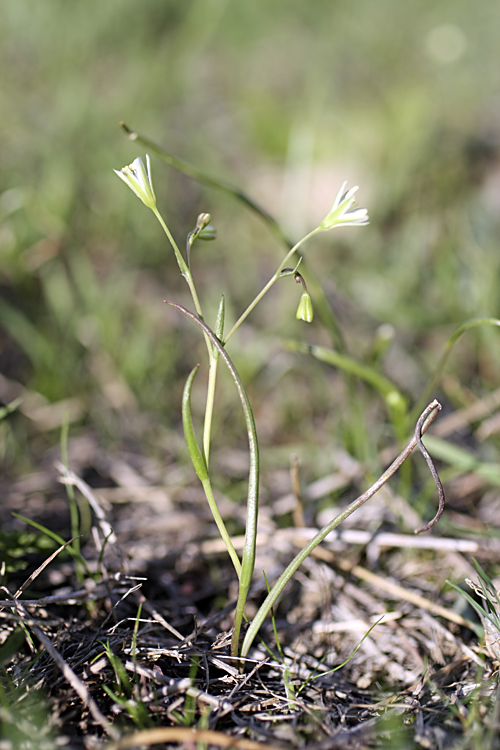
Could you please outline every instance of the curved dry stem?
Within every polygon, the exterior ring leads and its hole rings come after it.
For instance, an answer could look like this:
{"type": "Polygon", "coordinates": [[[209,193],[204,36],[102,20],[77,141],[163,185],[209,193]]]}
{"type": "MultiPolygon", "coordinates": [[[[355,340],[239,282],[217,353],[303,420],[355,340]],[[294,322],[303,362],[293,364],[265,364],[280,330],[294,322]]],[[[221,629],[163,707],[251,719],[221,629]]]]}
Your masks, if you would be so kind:
{"type": "Polygon", "coordinates": [[[259,609],[248,629],[243,642],[241,652],[242,657],[247,656],[249,650],[258,631],[277,599],[288,582],[293,576],[302,563],[321,542],[325,539],[328,534],[368,500],[391,478],[409,456],[418,444],[418,439],[430,426],[441,409],[441,404],[434,399],[421,415],[414,435],[405,448],[376,482],[316,534],[310,541],[296,556],[279,578],[259,609]]]}
{"type": "MultiPolygon", "coordinates": [[[[444,510],[445,504],[445,496],[443,486],[433,461],[422,441],[422,428],[427,417],[435,407],[431,403],[421,415],[417,422],[414,435],[418,446],[426,462],[437,487],[439,498],[439,502],[438,509],[433,519],[423,526],[414,531],[415,535],[427,531],[438,522],[444,510]]],[[[439,409],[442,409],[439,404],[439,409]]]]}

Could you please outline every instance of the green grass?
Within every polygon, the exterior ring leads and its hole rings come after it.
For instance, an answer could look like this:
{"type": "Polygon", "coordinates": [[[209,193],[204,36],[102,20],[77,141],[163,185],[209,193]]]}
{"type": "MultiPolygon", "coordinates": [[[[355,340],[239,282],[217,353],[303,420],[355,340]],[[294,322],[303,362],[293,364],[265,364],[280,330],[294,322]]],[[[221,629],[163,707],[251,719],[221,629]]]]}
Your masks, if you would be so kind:
{"type": "MultiPolygon", "coordinates": [[[[128,2],[80,6],[10,0],[6,5],[2,52],[5,161],[0,186],[5,222],[2,237],[3,324],[26,356],[21,375],[51,400],[91,389],[93,378],[81,366],[88,339],[106,351],[145,409],[166,404],[159,383],[172,376],[181,352],[172,351],[165,311],[159,312],[148,288],[152,270],[159,283],[158,298],[180,288],[161,234],[113,183],[111,170],[137,155],[117,129],[122,118],[195,164],[240,185],[287,225],[310,225],[327,211],[340,174],[363,184],[363,203],[369,205],[373,224],[362,237],[326,238],[309,252],[313,266],[327,278],[329,293],[356,306],[360,313],[346,331],[353,354],[362,354],[379,321],[393,325],[401,342],[425,369],[435,360],[450,330],[471,316],[499,314],[495,214],[481,198],[489,175],[489,97],[497,82],[494,48],[495,7],[474,15],[465,1],[423,10],[420,3],[360,2],[349,5],[322,3],[312,12],[303,1],[259,11],[246,1],[236,7],[222,0],[185,4],[150,2],[144,8],[128,2]],[[444,23],[456,25],[466,36],[465,52],[453,63],[438,63],[427,51],[430,30],[444,23]],[[282,209],[279,183],[299,168],[305,173],[295,197],[282,209]]],[[[186,181],[154,163],[155,181],[173,230],[186,233],[200,207],[208,208],[217,220],[219,240],[198,259],[209,289],[218,278],[221,293],[230,285],[241,304],[256,287],[263,267],[273,266],[280,250],[257,222],[229,200],[186,181]]],[[[499,366],[495,348],[485,345],[480,366],[468,353],[483,340],[480,333],[466,346],[458,365],[466,377],[489,387],[499,366]]],[[[252,322],[271,335],[290,333],[294,328],[288,317],[289,294],[281,293],[267,304],[283,310],[283,317],[261,313],[252,322]]]]}

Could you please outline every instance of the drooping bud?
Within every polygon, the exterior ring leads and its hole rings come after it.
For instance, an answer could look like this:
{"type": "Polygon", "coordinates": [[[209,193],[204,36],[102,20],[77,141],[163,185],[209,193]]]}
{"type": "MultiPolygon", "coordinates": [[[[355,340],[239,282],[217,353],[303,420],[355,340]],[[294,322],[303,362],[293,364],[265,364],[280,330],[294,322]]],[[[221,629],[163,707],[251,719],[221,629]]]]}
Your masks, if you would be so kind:
{"type": "Polygon", "coordinates": [[[296,313],[296,317],[298,320],[302,320],[309,323],[313,322],[314,314],[311,296],[308,291],[303,291],[300,300],[298,308],[296,313]]]}

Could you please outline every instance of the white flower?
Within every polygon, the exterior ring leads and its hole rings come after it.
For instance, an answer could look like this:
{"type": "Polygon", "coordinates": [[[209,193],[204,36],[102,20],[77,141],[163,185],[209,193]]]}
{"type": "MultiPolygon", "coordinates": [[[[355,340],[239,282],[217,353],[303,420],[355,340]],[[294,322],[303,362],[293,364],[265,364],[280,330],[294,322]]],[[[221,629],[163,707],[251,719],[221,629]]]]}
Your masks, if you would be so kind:
{"type": "Polygon", "coordinates": [[[152,209],[156,209],[156,198],[152,182],[150,158],[148,154],[146,157],[147,171],[142,160],[139,156],[130,165],[126,166],[120,170],[113,170],[133,191],[141,200],[146,206],[152,209]]]}
{"type": "Polygon", "coordinates": [[[354,195],[359,188],[356,185],[344,193],[347,182],[344,182],[337,195],[331,210],[318,227],[318,231],[326,231],[335,227],[346,226],[361,226],[369,223],[369,219],[367,209],[361,208],[350,210],[355,203],[354,195]]]}

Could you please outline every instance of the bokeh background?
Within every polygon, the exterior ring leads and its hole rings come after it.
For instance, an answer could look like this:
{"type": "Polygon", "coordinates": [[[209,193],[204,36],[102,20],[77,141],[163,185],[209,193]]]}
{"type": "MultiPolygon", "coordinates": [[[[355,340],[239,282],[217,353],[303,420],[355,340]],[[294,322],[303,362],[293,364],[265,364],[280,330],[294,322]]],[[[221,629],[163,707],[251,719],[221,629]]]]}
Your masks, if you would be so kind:
{"type": "MultiPolygon", "coordinates": [[[[0,395],[5,404],[21,394],[22,407],[1,423],[1,450],[7,476],[31,470],[44,451],[57,444],[62,423],[69,420],[72,436],[91,428],[104,446],[125,439],[142,441],[141,450],[156,456],[172,449],[184,376],[204,351],[197,332],[162,304],[165,297],[190,302],[160,225],[112,173],[146,151],[126,138],[119,126],[120,120],[194,165],[242,188],[281,222],[291,239],[297,239],[323,219],[344,179],[359,186],[359,203],[370,211],[370,226],[322,235],[307,245],[307,262],[323,282],[351,356],[377,366],[415,403],[454,329],[470,317],[499,315],[500,75],[498,52],[500,4],[459,0],[425,3],[419,0],[279,1],[231,0],[3,0],[0,30],[0,155],[0,395]]],[[[318,320],[309,327],[294,320],[299,291],[291,281],[278,285],[251,318],[230,351],[251,391],[264,444],[277,447],[297,443],[317,448],[326,439],[343,444],[358,457],[373,456],[393,434],[376,393],[355,384],[359,410],[355,429],[348,384],[331,368],[284,349],[284,338],[330,343],[318,320]]],[[[207,311],[213,316],[224,292],[231,322],[274,270],[285,251],[261,220],[228,195],[195,183],[153,157],[153,174],[160,210],[181,245],[200,211],[210,211],[218,231],[218,241],[194,249],[194,269],[207,311]]],[[[499,375],[498,334],[493,327],[468,333],[451,356],[440,394],[452,409],[497,387],[499,375]]],[[[237,409],[230,382],[222,376],[215,435],[237,409]]],[[[202,390],[195,394],[195,411],[202,409],[202,390]]],[[[236,440],[246,443],[236,416],[236,440]]]]}

